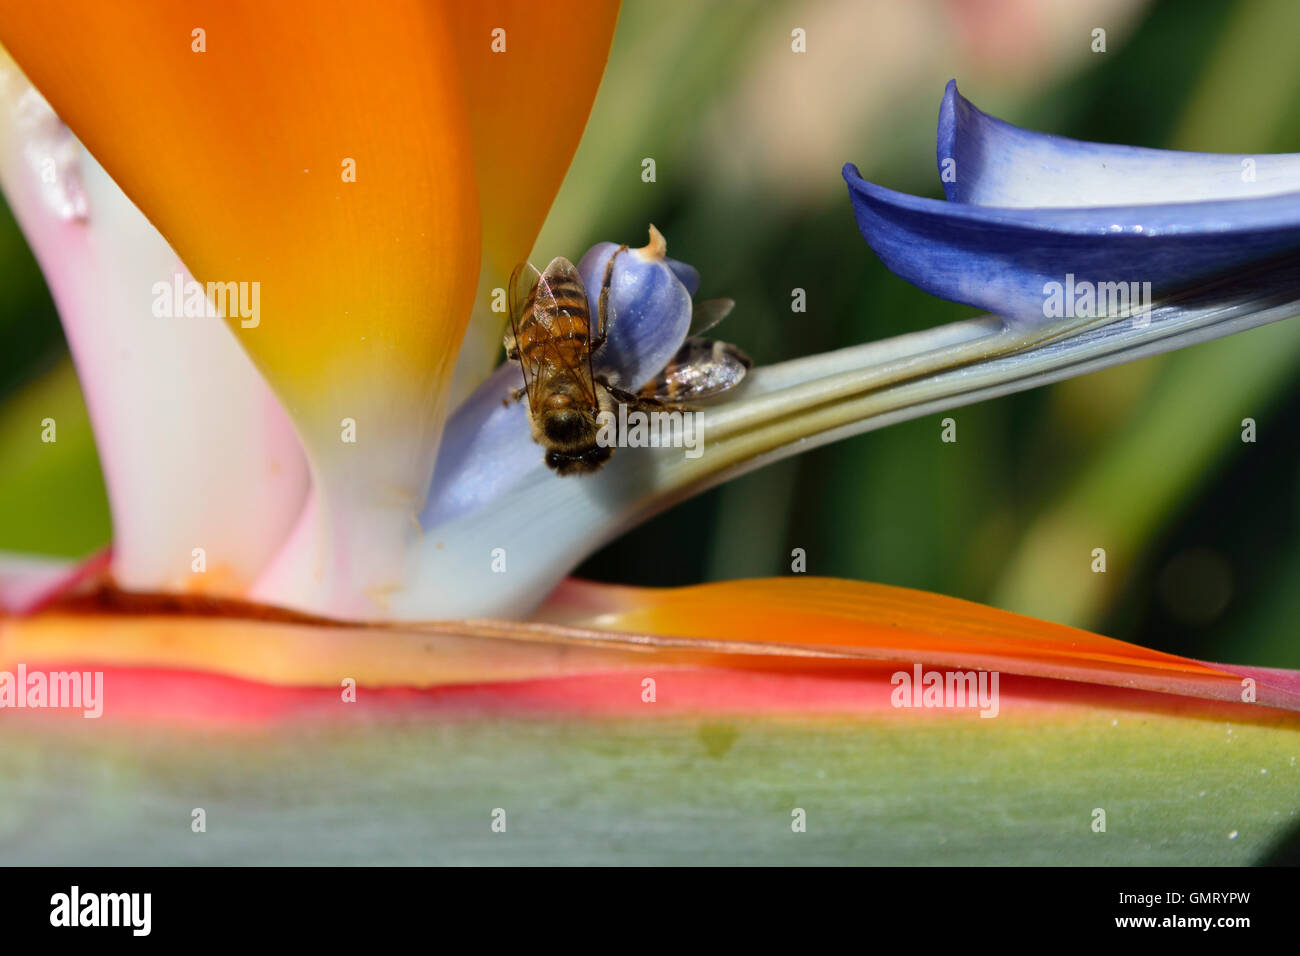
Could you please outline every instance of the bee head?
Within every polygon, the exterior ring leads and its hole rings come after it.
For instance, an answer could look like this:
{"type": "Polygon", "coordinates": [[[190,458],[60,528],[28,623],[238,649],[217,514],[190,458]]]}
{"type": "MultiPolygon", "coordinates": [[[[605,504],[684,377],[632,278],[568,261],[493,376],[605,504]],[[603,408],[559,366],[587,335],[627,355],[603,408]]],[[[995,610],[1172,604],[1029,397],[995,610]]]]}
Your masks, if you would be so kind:
{"type": "Polygon", "coordinates": [[[612,456],[613,448],[601,446],[594,446],[585,451],[574,454],[565,453],[553,449],[547,452],[545,459],[546,464],[560,476],[594,473],[612,456]]]}

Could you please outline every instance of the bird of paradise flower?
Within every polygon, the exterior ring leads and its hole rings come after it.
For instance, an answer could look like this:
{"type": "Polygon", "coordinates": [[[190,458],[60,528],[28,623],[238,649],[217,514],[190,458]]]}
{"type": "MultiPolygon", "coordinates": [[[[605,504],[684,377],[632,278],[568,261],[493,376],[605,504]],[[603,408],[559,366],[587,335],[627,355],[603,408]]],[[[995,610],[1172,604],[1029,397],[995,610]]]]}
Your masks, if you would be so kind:
{"type": "Polygon", "coordinates": [[[18,819],[39,830],[49,810],[37,807],[84,763],[137,768],[141,782],[105,782],[114,820],[81,830],[66,859],[179,859],[203,809],[202,859],[245,859],[258,840],[277,839],[261,857],[300,860],[857,860],[989,860],[988,846],[1033,832],[1020,861],[1256,860],[1289,830],[1300,675],[1199,662],[937,595],[848,581],[796,577],[661,590],[599,586],[563,578],[582,558],[633,524],[691,494],[786,455],[917,415],[1035,385],[1295,314],[1298,162],[1277,156],[1252,192],[1225,180],[1222,160],[1078,144],[1016,130],[983,116],[950,88],[941,114],[939,158],[961,169],[944,203],[904,197],[845,172],[860,227],[886,265],[926,289],[1000,314],[756,370],[736,397],[706,410],[710,452],[696,460],[654,449],[620,453],[599,475],[574,481],[547,476],[518,409],[499,404],[511,366],[493,372],[502,320],[490,301],[532,244],[582,130],[615,25],[617,5],[389,3],[382,12],[226,3],[174,8],[76,3],[7,7],[0,178],[53,290],[91,409],[116,531],[112,552],[71,568],[10,565],[0,666],[103,671],[107,722],[87,725],[29,714],[7,736],[18,819]],[[1096,272],[1143,255],[1159,298],[1144,322],[1039,321],[1035,285],[1084,261],[1096,272]],[[187,278],[259,282],[258,321],[151,321],[149,289],[187,278]],[[911,707],[900,686],[942,670],[998,674],[998,718],[984,722],[972,708],[911,707]],[[524,97],[567,107],[522,151],[511,112],[524,97]],[[558,19],[587,55],[557,70],[540,24],[558,19]],[[374,820],[376,804],[389,825],[364,840],[318,841],[319,828],[374,820]],[[1130,177],[1097,175],[1098,150],[1130,177]],[[1075,162],[1068,183],[1043,174],[1075,162]],[[166,819],[141,809],[146,788],[166,819]],[[1143,176],[1168,188],[1141,194],[1143,176]]]}

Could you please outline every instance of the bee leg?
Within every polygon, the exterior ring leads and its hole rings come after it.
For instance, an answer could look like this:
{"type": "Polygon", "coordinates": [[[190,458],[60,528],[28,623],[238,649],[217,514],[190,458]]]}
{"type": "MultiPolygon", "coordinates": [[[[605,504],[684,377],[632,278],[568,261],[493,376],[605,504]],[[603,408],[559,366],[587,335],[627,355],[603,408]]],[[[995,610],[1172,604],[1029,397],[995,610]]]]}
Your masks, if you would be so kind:
{"type": "Polygon", "coordinates": [[[594,376],[594,381],[618,404],[626,405],[631,409],[669,411],[698,411],[700,406],[687,403],[668,400],[647,392],[633,393],[611,384],[605,375],[594,376]]]}
{"type": "Polygon", "coordinates": [[[527,393],[526,387],[519,387],[510,391],[507,397],[502,400],[503,407],[509,407],[510,404],[519,402],[524,398],[527,393]]]}
{"type": "Polygon", "coordinates": [[[594,381],[603,388],[614,401],[619,404],[636,405],[639,401],[638,396],[610,383],[608,377],[604,375],[598,375],[594,377],[594,381]]]}
{"type": "Polygon", "coordinates": [[[590,345],[592,351],[598,350],[606,341],[610,321],[609,316],[609,297],[614,264],[617,257],[629,248],[624,243],[610,257],[607,263],[598,300],[597,330],[595,335],[591,338],[590,345]]]}
{"type": "Polygon", "coordinates": [[[603,388],[616,403],[626,405],[630,408],[637,409],[664,409],[678,406],[672,406],[653,396],[633,393],[613,385],[609,381],[607,376],[595,376],[595,381],[603,388]]]}

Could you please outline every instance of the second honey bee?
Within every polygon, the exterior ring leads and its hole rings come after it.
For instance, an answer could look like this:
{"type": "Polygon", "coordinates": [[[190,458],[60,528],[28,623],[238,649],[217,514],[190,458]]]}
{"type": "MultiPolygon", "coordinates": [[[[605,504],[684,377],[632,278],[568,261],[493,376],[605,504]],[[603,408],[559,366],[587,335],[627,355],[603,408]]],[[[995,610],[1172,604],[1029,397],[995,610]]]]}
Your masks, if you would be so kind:
{"type": "Polygon", "coordinates": [[[509,288],[510,327],[504,338],[507,358],[520,364],[525,384],[511,395],[514,400],[525,400],[533,439],[545,449],[544,462],[559,475],[595,473],[614,454],[612,445],[599,442],[601,412],[616,413],[620,404],[636,409],[682,410],[691,402],[716,395],[739,384],[751,364],[747,356],[733,346],[699,337],[696,333],[713,326],[731,307],[727,299],[700,303],[693,317],[691,334],[661,373],[634,394],[611,383],[613,369],[604,368],[599,357],[612,322],[617,321],[609,302],[615,262],[627,247],[622,245],[609,259],[603,277],[594,329],[585,287],[578,271],[569,260],[558,256],[540,274],[530,263],[521,263],[513,272],[509,288]]]}

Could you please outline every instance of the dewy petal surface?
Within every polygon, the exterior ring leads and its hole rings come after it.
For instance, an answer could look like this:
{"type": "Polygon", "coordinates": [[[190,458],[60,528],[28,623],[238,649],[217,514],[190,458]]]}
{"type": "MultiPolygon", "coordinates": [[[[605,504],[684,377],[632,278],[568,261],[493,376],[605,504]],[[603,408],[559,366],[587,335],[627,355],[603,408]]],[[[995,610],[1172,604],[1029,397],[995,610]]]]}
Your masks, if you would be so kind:
{"type": "Polygon", "coordinates": [[[144,589],[199,590],[238,594],[248,587],[280,547],[304,500],[308,478],[300,445],[283,411],[221,320],[207,316],[158,317],[152,312],[154,283],[190,279],[167,243],[92,159],[0,50],[0,183],[42,268],[60,314],[92,419],[115,527],[111,572],[123,586],[144,589]],[[195,549],[202,549],[201,573],[196,573],[195,549]]]}
{"type": "Polygon", "coordinates": [[[453,361],[468,317],[479,259],[478,204],[454,38],[442,4],[395,0],[383,4],[218,2],[172,4],[69,2],[50,4],[4,3],[0,39],[62,118],[169,241],[200,282],[259,283],[259,315],[231,317],[228,323],[283,402],[306,445],[322,515],[309,575],[320,587],[298,601],[348,611],[374,611],[386,590],[401,586],[403,540],[428,491],[453,361]],[[355,443],[343,441],[345,420],[355,422],[355,443]]]}

